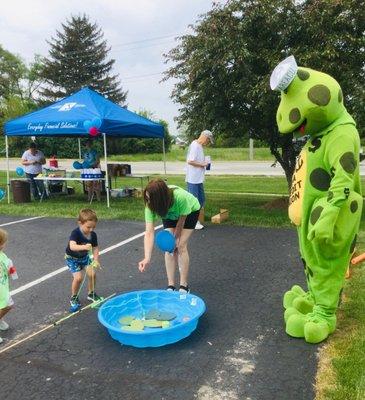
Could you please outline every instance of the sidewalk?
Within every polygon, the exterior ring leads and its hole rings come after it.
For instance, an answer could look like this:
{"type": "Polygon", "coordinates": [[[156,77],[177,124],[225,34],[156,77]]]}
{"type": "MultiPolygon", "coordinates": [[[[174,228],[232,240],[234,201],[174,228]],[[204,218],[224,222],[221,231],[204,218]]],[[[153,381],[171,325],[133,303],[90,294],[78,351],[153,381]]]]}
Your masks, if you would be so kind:
{"type": "MultiPolygon", "coordinates": [[[[285,176],[284,172],[279,163],[276,167],[272,167],[273,162],[263,161],[212,161],[212,169],[206,173],[207,176],[212,175],[253,175],[276,176],[285,176]]],[[[157,174],[164,174],[164,165],[162,161],[151,161],[146,162],[125,162],[131,165],[132,174],[144,174],[148,175],[157,174]]],[[[166,164],[166,173],[174,175],[185,174],[185,162],[174,162],[168,161],[166,164]]],[[[73,159],[58,159],[59,167],[68,170],[72,170],[73,169],[72,165],[75,160],[73,159]]],[[[20,166],[20,159],[9,159],[9,168],[11,171],[15,171],[16,167],[20,166]]],[[[0,170],[6,170],[6,159],[2,158],[0,161],[0,170]]],[[[365,177],[365,165],[361,164],[360,167],[360,174],[365,177]]],[[[103,169],[103,160],[101,160],[102,167],[103,169]]]]}
{"type": "MultiPolygon", "coordinates": [[[[262,161],[264,162],[240,161],[233,161],[229,162],[223,161],[217,161],[212,164],[212,169],[206,175],[262,175],[283,176],[285,175],[279,164],[275,167],[271,167],[272,162],[262,161]]],[[[125,162],[131,165],[132,174],[164,174],[164,163],[161,161],[148,161],[146,162],[125,162]]],[[[166,173],[176,175],[185,175],[185,162],[174,162],[168,161],[166,164],[166,173]]],[[[58,159],[59,168],[69,170],[73,169],[72,165],[75,160],[73,159],[58,159]]],[[[9,159],[9,168],[12,172],[19,166],[21,166],[20,159],[9,159]]],[[[2,158],[0,161],[0,170],[6,170],[6,159],[2,158]]],[[[103,166],[103,160],[101,160],[102,168],[103,166]]]]}

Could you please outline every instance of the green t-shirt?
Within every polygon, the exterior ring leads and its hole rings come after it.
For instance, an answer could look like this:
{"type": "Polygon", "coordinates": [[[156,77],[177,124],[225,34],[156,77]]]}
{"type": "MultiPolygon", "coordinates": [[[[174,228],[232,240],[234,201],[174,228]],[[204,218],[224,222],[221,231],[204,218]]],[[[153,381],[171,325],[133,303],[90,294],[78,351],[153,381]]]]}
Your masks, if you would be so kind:
{"type": "Polygon", "coordinates": [[[9,259],[1,250],[0,253],[0,309],[5,308],[8,304],[10,294],[9,293],[9,278],[8,271],[9,263],[9,259]]]}
{"type": "MultiPolygon", "coordinates": [[[[169,188],[173,189],[173,202],[167,213],[163,218],[164,219],[178,220],[180,216],[190,215],[189,214],[200,209],[200,205],[198,199],[190,193],[183,189],[177,186],[169,185],[169,188]]],[[[153,222],[161,217],[154,213],[146,206],[145,209],[145,222],[153,222]]]]}

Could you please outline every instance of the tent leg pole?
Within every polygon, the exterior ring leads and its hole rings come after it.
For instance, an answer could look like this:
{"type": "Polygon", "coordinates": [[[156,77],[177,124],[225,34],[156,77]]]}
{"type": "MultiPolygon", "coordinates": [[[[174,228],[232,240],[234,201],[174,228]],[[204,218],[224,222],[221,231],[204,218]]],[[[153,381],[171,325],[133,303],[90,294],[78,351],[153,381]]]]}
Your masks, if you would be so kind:
{"type": "Polygon", "coordinates": [[[82,157],[81,148],[81,141],[79,137],[78,140],[78,145],[79,155],[79,159],[83,158],[82,157]]]}
{"type": "Polygon", "coordinates": [[[165,178],[166,176],[166,159],[165,144],[165,139],[163,139],[163,156],[164,170],[165,178]]]}
{"type": "Polygon", "coordinates": [[[106,139],[106,135],[107,134],[103,133],[104,151],[104,155],[105,173],[105,183],[107,199],[107,205],[108,209],[110,207],[109,190],[109,180],[107,162],[107,152],[106,139]]]}
{"type": "Polygon", "coordinates": [[[7,196],[8,204],[10,204],[10,182],[9,165],[9,159],[8,142],[8,138],[5,134],[5,141],[6,155],[6,159],[7,177],[7,196]]]}

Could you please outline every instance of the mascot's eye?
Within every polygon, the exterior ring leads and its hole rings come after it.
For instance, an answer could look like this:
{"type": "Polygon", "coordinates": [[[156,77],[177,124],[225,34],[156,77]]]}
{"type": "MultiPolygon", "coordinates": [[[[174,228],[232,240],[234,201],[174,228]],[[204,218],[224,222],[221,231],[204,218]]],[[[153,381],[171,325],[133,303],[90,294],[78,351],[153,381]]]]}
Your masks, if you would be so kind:
{"type": "Polygon", "coordinates": [[[297,74],[298,78],[303,81],[307,80],[310,76],[309,72],[305,71],[301,69],[298,69],[297,74]]]}

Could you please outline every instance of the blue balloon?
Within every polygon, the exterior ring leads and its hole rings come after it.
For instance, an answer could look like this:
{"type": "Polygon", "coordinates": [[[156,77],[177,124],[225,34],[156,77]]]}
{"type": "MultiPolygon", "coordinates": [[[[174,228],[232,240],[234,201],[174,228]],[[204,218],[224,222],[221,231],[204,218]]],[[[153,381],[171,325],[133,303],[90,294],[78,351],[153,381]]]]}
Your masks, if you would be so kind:
{"type": "Polygon", "coordinates": [[[163,251],[166,252],[172,253],[174,251],[175,247],[175,236],[168,231],[166,230],[162,230],[157,233],[155,237],[155,242],[158,248],[163,251]]]}
{"type": "Polygon", "coordinates": [[[24,174],[24,169],[21,167],[17,167],[16,170],[16,174],[19,176],[23,176],[24,174]]]}
{"type": "Polygon", "coordinates": [[[102,120],[100,118],[96,117],[97,118],[93,118],[91,122],[92,126],[93,126],[99,129],[100,128],[102,124],[102,120]]]}
{"type": "Polygon", "coordinates": [[[86,169],[91,168],[91,164],[87,161],[85,161],[81,164],[81,168],[82,168],[86,169]]]}
{"type": "Polygon", "coordinates": [[[83,167],[83,166],[79,161],[75,161],[73,164],[73,168],[76,169],[82,169],[83,167]]]}
{"type": "Polygon", "coordinates": [[[83,124],[84,127],[87,132],[89,132],[89,129],[93,126],[91,120],[85,120],[83,124]]]}
{"type": "Polygon", "coordinates": [[[6,195],[6,191],[0,188],[0,201],[4,199],[6,195]]]}

